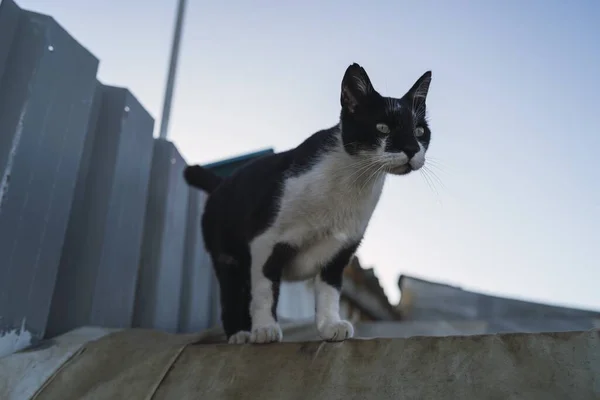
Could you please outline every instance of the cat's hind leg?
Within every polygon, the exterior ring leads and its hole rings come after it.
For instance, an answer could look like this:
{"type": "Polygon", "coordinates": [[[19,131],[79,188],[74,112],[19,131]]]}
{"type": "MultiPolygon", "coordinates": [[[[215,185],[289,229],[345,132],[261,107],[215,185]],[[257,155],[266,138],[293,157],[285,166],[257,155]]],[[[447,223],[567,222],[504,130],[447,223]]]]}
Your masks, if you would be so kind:
{"type": "Polygon", "coordinates": [[[250,309],[252,320],[252,329],[250,339],[250,343],[265,343],[280,342],[282,338],[282,332],[277,320],[276,314],[283,269],[297,254],[297,249],[287,243],[271,243],[267,237],[260,237],[251,244],[252,265],[251,269],[252,295],[250,309]]]}
{"type": "Polygon", "coordinates": [[[248,257],[235,257],[221,253],[214,261],[215,269],[219,283],[220,288],[221,310],[221,319],[225,333],[230,344],[241,344],[248,343],[250,338],[251,323],[250,310],[250,267],[248,257]]]}

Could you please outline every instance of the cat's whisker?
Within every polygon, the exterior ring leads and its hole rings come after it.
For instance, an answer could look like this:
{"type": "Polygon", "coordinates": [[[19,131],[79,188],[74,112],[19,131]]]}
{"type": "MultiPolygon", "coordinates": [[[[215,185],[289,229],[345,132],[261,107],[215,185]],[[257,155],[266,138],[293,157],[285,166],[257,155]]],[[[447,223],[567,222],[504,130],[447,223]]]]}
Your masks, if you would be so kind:
{"type": "Polygon", "coordinates": [[[420,171],[422,176],[427,183],[427,184],[434,194],[434,195],[439,203],[442,204],[442,202],[440,194],[431,178],[428,173],[428,169],[421,169],[420,171]]]}
{"type": "MultiPolygon", "coordinates": [[[[363,187],[370,182],[378,175],[378,171],[382,170],[387,163],[386,162],[390,158],[384,155],[372,155],[367,158],[365,163],[362,164],[360,168],[353,172],[349,177],[353,177],[356,178],[352,181],[352,185],[357,184],[365,174],[369,174],[368,177],[361,186],[361,192],[363,187]]],[[[356,162],[351,165],[356,165],[356,162]]]]}
{"type": "Polygon", "coordinates": [[[365,172],[370,170],[374,166],[370,165],[366,165],[366,166],[360,168],[355,171],[348,176],[348,180],[352,180],[351,181],[350,185],[352,186],[357,183],[360,178],[365,172]]]}
{"type": "Polygon", "coordinates": [[[430,185],[432,190],[433,190],[437,197],[440,194],[435,182],[429,173],[429,170],[425,169],[422,169],[421,172],[425,178],[426,178],[430,185]]]}
{"type": "Polygon", "coordinates": [[[438,162],[442,162],[442,160],[432,155],[430,155],[429,154],[428,159],[430,159],[434,160],[438,162]]]}
{"type": "MultiPolygon", "coordinates": [[[[364,157],[357,160],[344,166],[343,168],[346,169],[350,169],[355,168],[360,165],[372,163],[375,157],[371,155],[364,157]]],[[[355,142],[351,142],[353,143],[348,143],[350,144],[357,143],[355,142]]]]}
{"type": "Polygon", "coordinates": [[[445,173],[444,169],[439,165],[435,163],[431,162],[428,160],[426,164],[426,166],[430,168],[430,169],[434,169],[442,173],[445,173]]]}
{"type": "Polygon", "coordinates": [[[435,172],[428,168],[429,167],[424,166],[424,170],[428,172],[427,173],[431,174],[432,177],[441,185],[444,190],[447,190],[447,188],[441,179],[435,172]]]}
{"type": "Polygon", "coordinates": [[[372,180],[376,178],[383,173],[385,173],[385,171],[384,171],[387,165],[386,163],[380,163],[377,168],[373,172],[367,181],[367,183],[372,181],[372,180]]]}
{"type": "Polygon", "coordinates": [[[431,170],[426,168],[421,168],[422,176],[429,182],[428,184],[433,190],[435,194],[435,198],[440,205],[443,205],[442,198],[441,194],[436,185],[441,185],[443,189],[447,189],[443,183],[431,170]]]}
{"type": "Polygon", "coordinates": [[[430,190],[431,190],[433,194],[435,191],[429,178],[426,173],[422,168],[420,171],[420,173],[430,190]]]}
{"type": "Polygon", "coordinates": [[[428,157],[427,158],[427,162],[441,167],[445,167],[446,165],[444,162],[436,158],[430,156],[428,157]]]}
{"type": "Polygon", "coordinates": [[[373,160],[361,160],[361,161],[353,163],[347,166],[347,168],[344,168],[345,170],[350,169],[351,171],[349,175],[348,174],[347,179],[355,178],[360,175],[373,166],[374,163],[373,160]]]}
{"type": "Polygon", "coordinates": [[[363,184],[359,190],[359,192],[362,192],[368,184],[378,177],[386,166],[385,164],[381,164],[369,177],[363,184]]]}
{"type": "Polygon", "coordinates": [[[439,172],[446,173],[450,172],[452,171],[452,167],[448,164],[441,160],[436,158],[428,157],[427,160],[427,164],[432,167],[436,168],[439,172]]]}
{"type": "Polygon", "coordinates": [[[349,180],[353,178],[359,179],[359,178],[364,172],[364,171],[368,170],[373,167],[375,161],[369,160],[368,161],[353,163],[351,165],[347,166],[341,170],[345,170],[343,171],[350,169],[351,171],[345,179],[349,180]]]}
{"type": "Polygon", "coordinates": [[[428,175],[425,170],[420,170],[421,175],[426,182],[428,186],[432,193],[436,194],[436,190],[433,183],[428,175]]]}
{"type": "MultiPolygon", "coordinates": [[[[373,163],[362,169],[361,172],[352,183],[352,185],[357,184],[362,176],[363,176],[373,170],[377,169],[378,165],[379,167],[379,162],[373,162],[373,163]]],[[[367,182],[370,180],[368,179],[365,181],[367,182]]]]}
{"type": "Polygon", "coordinates": [[[348,171],[350,175],[347,176],[349,177],[353,176],[352,175],[357,173],[363,169],[368,167],[371,163],[357,163],[355,164],[349,165],[341,168],[338,170],[344,172],[348,171]]]}

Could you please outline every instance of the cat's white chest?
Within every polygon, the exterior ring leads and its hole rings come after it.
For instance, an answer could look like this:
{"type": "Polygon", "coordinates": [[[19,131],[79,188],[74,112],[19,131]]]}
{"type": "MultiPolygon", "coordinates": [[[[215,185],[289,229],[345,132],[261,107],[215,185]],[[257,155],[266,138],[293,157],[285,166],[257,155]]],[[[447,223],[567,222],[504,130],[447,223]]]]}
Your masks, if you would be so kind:
{"type": "Polygon", "coordinates": [[[306,173],[287,180],[284,186],[278,215],[272,228],[279,240],[296,246],[301,250],[293,263],[284,272],[284,279],[305,279],[314,275],[345,246],[360,240],[364,233],[382,192],[384,181],[383,175],[371,180],[368,176],[356,177],[361,171],[354,171],[351,167],[332,156],[322,160],[306,173]]]}

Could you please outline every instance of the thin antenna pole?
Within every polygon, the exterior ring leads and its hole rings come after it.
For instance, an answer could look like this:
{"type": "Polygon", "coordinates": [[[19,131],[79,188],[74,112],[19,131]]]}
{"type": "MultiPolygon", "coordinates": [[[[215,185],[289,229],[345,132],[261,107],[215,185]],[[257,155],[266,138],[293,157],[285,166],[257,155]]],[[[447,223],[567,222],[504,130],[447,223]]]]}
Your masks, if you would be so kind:
{"type": "Polygon", "coordinates": [[[161,122],[159,134],[159,138],[166,139],[167,137],[174,88],[179,52],[183,23],[185,12],[186,0],[179,0],[178,5],[173,39],[171,47],[170,63],[169,64],[168,75],[165,90],[161,122]]]}

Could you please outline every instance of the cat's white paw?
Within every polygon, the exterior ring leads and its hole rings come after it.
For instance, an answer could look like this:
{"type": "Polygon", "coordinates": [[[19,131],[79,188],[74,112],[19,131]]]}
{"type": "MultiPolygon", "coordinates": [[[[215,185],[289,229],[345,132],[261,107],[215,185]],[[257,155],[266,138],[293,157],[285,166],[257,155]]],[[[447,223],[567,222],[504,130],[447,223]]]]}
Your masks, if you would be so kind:
{"type": "Polygon", "coordinates": [[[248,343],[250,339],[251,333],[247,331],[239,331],[231,336],[228,340],[229,345],[230,344],[243,344],[248,343]]]}
{"type": "Polygon", "coordinates": [[[282,332],[280,327],[278,323],[264,326],[260,326],[253,328],[250,337],[249,341],[252,343],[265,343],[282,342],[282,332]]]}
{"type": "Polygon", "coordinates": [[[343,320],[339,320],[326,323],[318,329],[321,338],[327,341],[343,341],[350,338],[354,336],[354,330],[353,326],[349,321],[343,320]]]}

